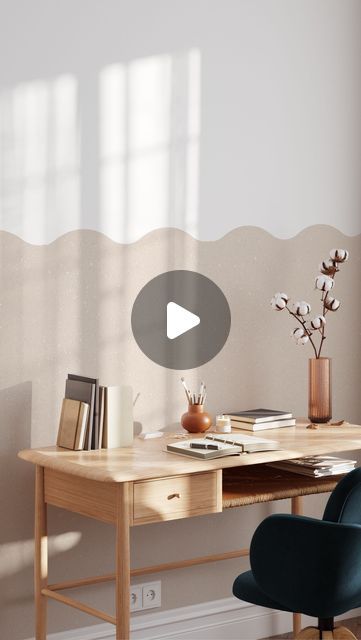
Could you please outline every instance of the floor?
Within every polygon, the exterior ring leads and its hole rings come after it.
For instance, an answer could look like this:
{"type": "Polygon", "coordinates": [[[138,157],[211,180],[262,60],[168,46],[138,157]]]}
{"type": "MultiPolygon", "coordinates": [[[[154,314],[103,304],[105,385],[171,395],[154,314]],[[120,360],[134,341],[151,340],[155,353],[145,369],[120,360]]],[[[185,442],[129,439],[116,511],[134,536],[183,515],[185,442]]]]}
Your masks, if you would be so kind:
{"type": "MultiPolygon", "coordinates": [[[[361,617],[357,618],[346,620],[344,624],[356,637],[356,638],[361,639],[361,617]]],[[[266,640],[281,640],[292,639],[293,637],[292,633],[288,633],[280,636],[274,636],[271,638],[263,639],[266,640]]],[[[339,625],[342,623],[338,623],[339,625]]]]}

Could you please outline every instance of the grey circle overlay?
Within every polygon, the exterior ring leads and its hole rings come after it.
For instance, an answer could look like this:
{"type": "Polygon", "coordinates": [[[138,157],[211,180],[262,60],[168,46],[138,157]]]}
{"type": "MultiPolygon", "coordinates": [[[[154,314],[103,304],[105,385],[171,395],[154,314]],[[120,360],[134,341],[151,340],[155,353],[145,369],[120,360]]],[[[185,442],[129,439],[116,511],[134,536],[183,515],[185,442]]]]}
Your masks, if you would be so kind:
{"type": "Polygon", "coordinates": [[[151,280],[141,289],[134,302],[131,318],[132,331],[137,344],[146,356],[156,363],[169,369],[184,370],[199,367],[214,358],[223,347],[229,335],[231,324],[231,313],[226,297],[218,286],[210,279],[196,272],[185,270],[175,270],[160,274],[151,280]],[[167,337],[167,306],[168,302],[174,302],[200,317],[200,324],[172,340],[167,337]]]}

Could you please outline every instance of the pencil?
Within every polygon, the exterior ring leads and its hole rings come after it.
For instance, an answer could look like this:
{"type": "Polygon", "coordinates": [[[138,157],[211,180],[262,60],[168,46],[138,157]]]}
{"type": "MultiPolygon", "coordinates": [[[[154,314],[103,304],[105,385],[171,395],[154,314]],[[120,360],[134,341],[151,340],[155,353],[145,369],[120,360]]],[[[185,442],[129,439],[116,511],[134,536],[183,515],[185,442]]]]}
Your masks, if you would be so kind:
{"type": "Polygon", "coordinates": [[[188,402],[188,403],[192,404],[191,403],[190,391],[187,388],[184,377],[181,377],[181,381],[185,391],[188,402]]]}

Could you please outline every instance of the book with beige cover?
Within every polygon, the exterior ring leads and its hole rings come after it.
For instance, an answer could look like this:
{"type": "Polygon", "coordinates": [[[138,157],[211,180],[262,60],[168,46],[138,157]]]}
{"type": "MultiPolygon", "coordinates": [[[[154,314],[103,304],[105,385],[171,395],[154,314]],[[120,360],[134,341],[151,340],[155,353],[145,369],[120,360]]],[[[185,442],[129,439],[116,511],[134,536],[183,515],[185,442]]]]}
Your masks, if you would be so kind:
{"type": "Polygon", "coordinates": [[[74,374],[67,374],[73,377],[66,379],[65,392],[65,398],[86,403],[89,404],[86,439],[85,440],[84,447],[86,450],[90,450],[94,441],[93,434],[95,427],[94,423],[95,401],[95,397],[96,385],[88,380],[84,379],[80,380],[75,378],[74,374]]]}
{"type": "Polygon", "coordinates": [[[89,409],[89,404],[76,400],[65,398],[63,400],[57,442],[57,446],[74,450],[82,450],[84,447],[87,428],[89,409]]]}

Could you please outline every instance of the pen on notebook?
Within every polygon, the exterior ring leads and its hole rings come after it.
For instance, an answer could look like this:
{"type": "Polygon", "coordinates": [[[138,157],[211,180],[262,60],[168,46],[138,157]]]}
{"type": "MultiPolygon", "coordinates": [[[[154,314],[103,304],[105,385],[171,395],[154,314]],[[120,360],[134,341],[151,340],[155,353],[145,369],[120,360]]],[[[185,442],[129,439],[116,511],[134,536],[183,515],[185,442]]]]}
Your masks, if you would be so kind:
{"type": "Polygon", "coordinates": [[[190,443],[190,448],[200,449],[219,450],[219,449],[218,445],[211,444],[195,443],[190,443]]]}

